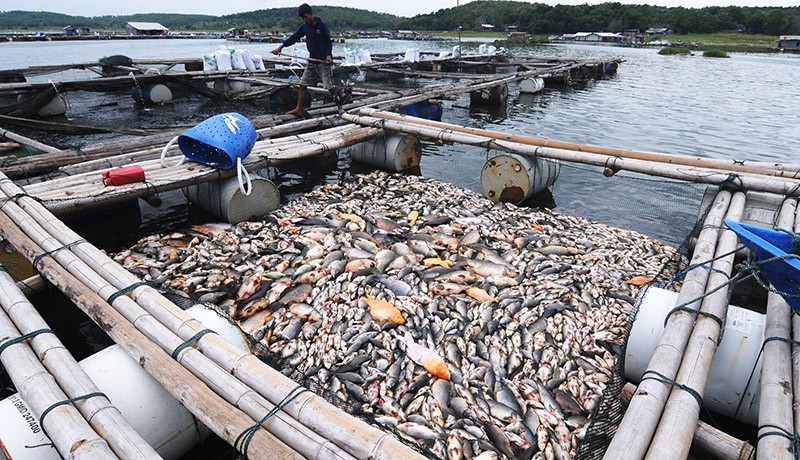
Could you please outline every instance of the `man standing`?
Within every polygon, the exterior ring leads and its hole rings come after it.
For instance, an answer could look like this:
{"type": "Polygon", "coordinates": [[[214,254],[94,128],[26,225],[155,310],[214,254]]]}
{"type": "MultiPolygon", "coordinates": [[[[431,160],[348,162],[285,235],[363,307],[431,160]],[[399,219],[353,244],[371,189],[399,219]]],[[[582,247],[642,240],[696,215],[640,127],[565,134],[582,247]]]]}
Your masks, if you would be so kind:
{"type": "MultiPolygon", "coordinates": [[[[281,45],[272,51],[273,54],[279,54],[285,46],[290,46],[298,42],[302,37],[306,37],[306,45],[310,55],[310,59],[307,64],[301,79],[298,95],[297,107],[286,113],[298,117],[303,116],[303,110],[308,91],[307,86],[315,85],[321,81],[325,89],[329,90],[333,89],[332,60],[332,43],[329,26],[320,19],[313,15],[311,7],[304,3],[298,9],[299,16],[303,19],[303,23],[295,33],[283,41],[281,45]]],[[[342,112],[341,105],[338,111],[342,112]]]]}

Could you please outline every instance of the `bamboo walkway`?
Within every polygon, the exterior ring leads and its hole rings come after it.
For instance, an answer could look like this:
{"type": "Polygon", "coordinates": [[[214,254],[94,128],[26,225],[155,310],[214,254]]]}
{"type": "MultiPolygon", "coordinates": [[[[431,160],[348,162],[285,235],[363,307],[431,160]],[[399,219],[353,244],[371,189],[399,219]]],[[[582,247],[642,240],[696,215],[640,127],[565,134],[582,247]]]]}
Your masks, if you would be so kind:
{"type": "MultiPolygon", "coordinates": [[[[696,269],[688,272],[675,305],[685,305],[686,309],[673,311],[667,321],[664,332],[644,374],[651,376],[643,379],[636,390],[630,389],[630,403],[616,434],[605,453],[604,459],[686,459],[699,423],[701,407],[699,401],[706,392],[710,368],[727,314],[727,287],[734,273],[734,255],[739,244],[735,233],[722,225],[724,218],[741,222],[746,204],[746,195],[741,191],[720,191],[705,221],[692,257],[690,267],[713,260],[710,269],[696,269]]],[[[760,384],[760,404],[758,408],[758,440],[755,452],[757,459],[795,459],[797,425],[800,415],[800,407],[797,403],[800,393],[800,363],[796,351],[800,320],[783,298],[770,291],[767,303],[766,323],[760,356],[763,360],[760,375],[753,376],[760,384]]],[[[800,215],[797,211],[797,199],[786,199],[777,213],[777,228],[796,232],[800,230],[800,215]]],[[[752,459],[752,446],[745,443],[734,443],[718,440],[715,445],[731,447],[718,458],[752,459]]]]}

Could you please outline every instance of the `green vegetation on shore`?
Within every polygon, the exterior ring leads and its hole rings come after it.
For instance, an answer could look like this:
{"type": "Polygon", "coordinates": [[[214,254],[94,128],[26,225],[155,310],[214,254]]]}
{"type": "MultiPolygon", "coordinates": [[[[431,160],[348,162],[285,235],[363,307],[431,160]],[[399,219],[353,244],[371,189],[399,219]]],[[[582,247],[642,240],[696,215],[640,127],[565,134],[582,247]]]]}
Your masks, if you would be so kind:
{"type": "MultiPolygon", "coordinates": [[[[481,31],[484,24],[493,25],[495,33],[503,34],[507,27],[514,26],[517,31],[540,35],[571,33],[582,31],[607,31],[620,32],[633,29],[643,32],[650,28],[666,28],[677,34],[716,34],[724,31],[741,30],[747,33],[738,34],[745,37],[765,34],[773,47],[778,35],[800,34],[800,6],[786,7],[739,7],[735,6],[698,8],[668,7],[614,3],[551,6],[541,2],[531,3],[523,1],[493,0],[476,0],[462,5],[408,18],[361,9],[315,5],[313,12],[330,24],[335,32],[416,30],[443,31],[481,31]]],[[[0,30],[22,30],[26,31],[59,30],[68,25],[102,31],[122,31],[128,21],[159,22],[173,31],[224,31],[231,28],[258,30],[263,33],[275,31],[292,31],[299,25],[295,7],[266,9],[220,16],[181,14],[141,14],[126,16],[108,16],[86,17],[44,12],[15,11],[0,12],[0,30]]]]}
{"type": "Polygon", "coordinates": [[[691,55],[691,50],[687,48],[683,47],[665,47],[660,49],[658,54],[663,55],[691,55]]]}
{"type": "Polygon", "coordinates": [[[657,37],[656,39],[663,41],[668,41],[674,44],[683,44],[690,45],[700,50],[720,50],[728,52],[765,52],[777,45],[777,37],[772,35],[739,33],[726,31],[726,32],[707,34],[673,34],[667,37],[657,37]]]}
{"type": "Polygon", "coordinates": [[[727,58],[730,56],[725,51],[717,49],[710,49],[704,51],[703,56],[706,57],[723,58],[727,58]]]}

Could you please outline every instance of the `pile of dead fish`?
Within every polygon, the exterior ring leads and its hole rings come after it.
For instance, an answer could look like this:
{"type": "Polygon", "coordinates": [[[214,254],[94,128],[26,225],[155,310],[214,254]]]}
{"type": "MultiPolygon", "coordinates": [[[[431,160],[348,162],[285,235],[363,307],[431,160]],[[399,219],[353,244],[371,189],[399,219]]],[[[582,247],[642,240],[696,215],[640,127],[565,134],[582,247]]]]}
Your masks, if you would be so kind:
{"type": "Polygon", "coordinates": [[[551,212],[494,203],[475,193],[430,179],[378,172],[344,183],[323,186],[277,210],[268,220],[228,226],[197,226],[185,232],[147,237],[115,258],[128,269],[158,286],[181,290],[192,298],[216,304],[279,359],[284,373],[322,388],[437,458],[570,458],[585,434],[589,418],[608,381],[639,286],[657,274],[673,257],[675,250],[641,234],[551,212]]]}

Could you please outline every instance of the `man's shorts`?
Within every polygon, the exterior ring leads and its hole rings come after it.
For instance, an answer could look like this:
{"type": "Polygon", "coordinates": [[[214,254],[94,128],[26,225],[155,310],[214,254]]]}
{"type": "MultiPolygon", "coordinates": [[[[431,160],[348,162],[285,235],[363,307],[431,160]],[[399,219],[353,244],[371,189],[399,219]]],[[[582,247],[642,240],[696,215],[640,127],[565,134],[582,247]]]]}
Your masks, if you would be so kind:
{"type": "Polygon", "coordinates": [[[316,86],[321,81],[324,88],[329,89],[333,87],[332,65],[324,63],[309,62],[307,65],[301,78],[300,84],[306,86],[316,86]]]}

